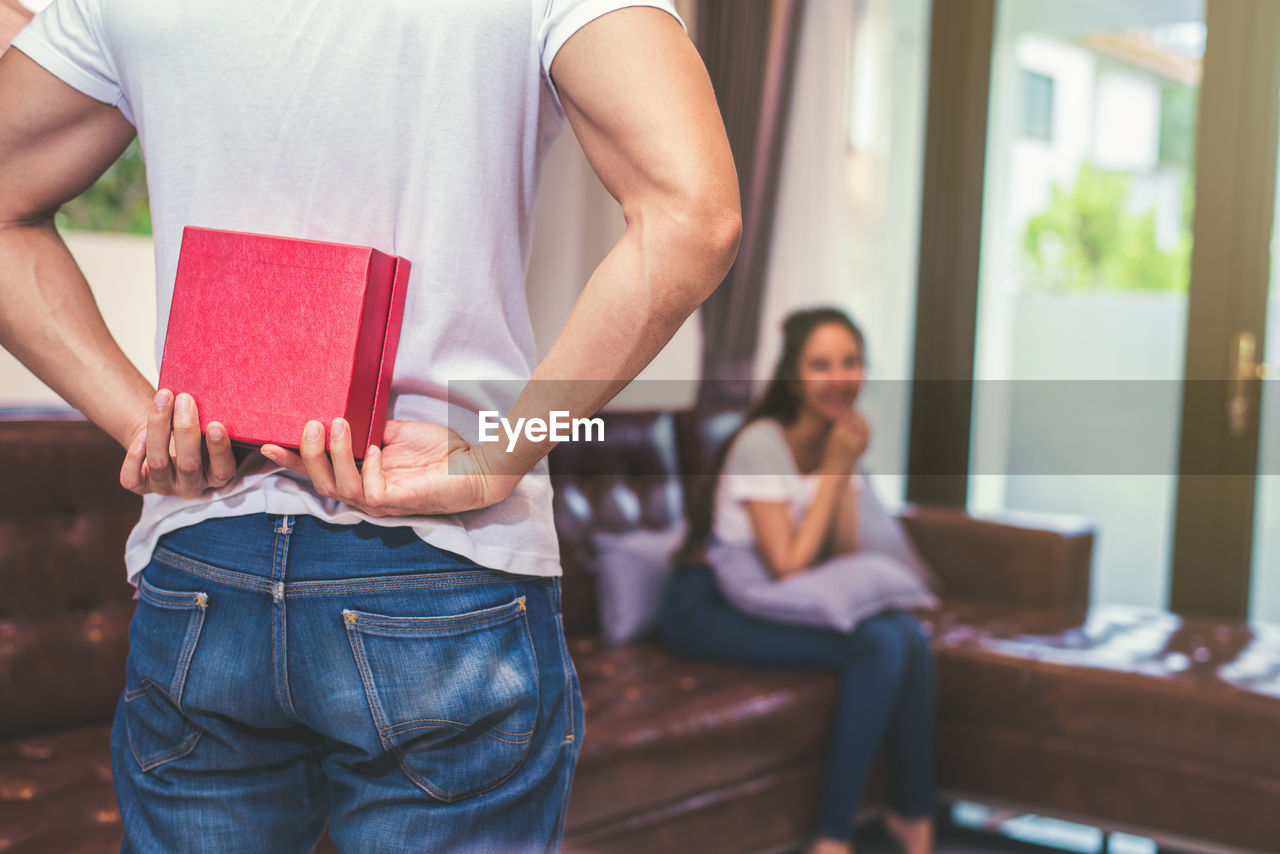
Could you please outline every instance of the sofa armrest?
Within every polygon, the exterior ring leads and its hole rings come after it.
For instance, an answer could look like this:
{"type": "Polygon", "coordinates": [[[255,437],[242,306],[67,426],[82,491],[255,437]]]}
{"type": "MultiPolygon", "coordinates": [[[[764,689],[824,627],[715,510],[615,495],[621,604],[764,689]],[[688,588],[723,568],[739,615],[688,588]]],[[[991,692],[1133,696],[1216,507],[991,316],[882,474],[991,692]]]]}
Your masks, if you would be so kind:
{"type": "Polygon", "coordinates": [[[1088,606],[1094,533],[1092,525],[1081,518],[1012,512],[995,516],[974,516],[962,510],[908,505],[900,516],[916,547],[940,579],[943,598],[1042,609],[1084,609],[1088,606]]]}

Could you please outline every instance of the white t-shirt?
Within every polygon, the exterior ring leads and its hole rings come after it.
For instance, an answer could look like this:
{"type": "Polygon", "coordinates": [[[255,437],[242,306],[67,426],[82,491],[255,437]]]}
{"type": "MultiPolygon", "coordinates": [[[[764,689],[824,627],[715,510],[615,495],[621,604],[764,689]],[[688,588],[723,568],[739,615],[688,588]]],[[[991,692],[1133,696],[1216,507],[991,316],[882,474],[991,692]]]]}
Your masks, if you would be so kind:
{"type": "MultiPolygon", "coordinates": [[[[656,6],[676,15],[668,0],[467,0],[347,3],[241,0],[178,4],[169,0],[56,0],[15,38],[12,45],[71,86],[119,109],[138,129],[147,167],[156,252],[157,360],[163,348],[182,230],[189,225],[371,246],[410,259],[412,268],[388,417],[430,422],[475,428],[477,415],[448,402],[447,384],[464,382],[467,396],[480,407],[503,409],[535,366],[536,352],[524,289],[534,201],[543,156],[566,122],[548,71],[558,50],[575,31],[605,13],[627,6],[656,6]]],[[[424,540],[493,568],[545,577],[561,573],[545,460],[497,506],[450,516],[371,519],[346,505],[317,496],[306,481],[256,456],[257,466],[220,491],[195,500],[148,495],[125,552],[130,580],[147,564],[159,535],[204,519],[255,513],[309,514],[334,523],[410,524],[424,540]]]]}
{"type": "Polygon", "coordinates": [[[793,524],[799,523],[814,497],[821,475],[800,473],[787,443],[782,425],[773,418],[761,418],[744,427],[736,437],[726,456],[716,489],[712,530],[715,541],[725,545],[750,546],[756,543],[755,532],[744,502],[751,500],[776,502],[786,501],[790,509],[793,524]]]}

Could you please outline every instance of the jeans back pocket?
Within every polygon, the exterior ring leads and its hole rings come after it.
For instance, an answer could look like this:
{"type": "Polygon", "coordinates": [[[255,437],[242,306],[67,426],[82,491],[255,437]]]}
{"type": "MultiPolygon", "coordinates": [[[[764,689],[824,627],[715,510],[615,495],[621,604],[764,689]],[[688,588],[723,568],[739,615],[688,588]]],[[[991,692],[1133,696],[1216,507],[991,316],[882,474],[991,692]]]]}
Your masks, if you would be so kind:
{"type": "Polygon", "coordinates": [[[130,649],[127,663],[124,720],[128,743],[139,766],[145,771],[190,753],[203,732],[182,713],[182,693],[204,623],[208,601],[207,593],[170,591],[155,587],[140,575],[138,587],[138,605],[129,628],[130,649]]]}
{"type": "Polygon", "coordinates": [[[422,790],[440,801],[451,802],[495,788],[518,770],[527,755],[537,722],[540,702],[537,659],[528,625],[524,596],[500,606],[454,616],[396,617],[352,610],[342,611],[347,634],[381,743],[396,756],[405,774],[422,790]]]}

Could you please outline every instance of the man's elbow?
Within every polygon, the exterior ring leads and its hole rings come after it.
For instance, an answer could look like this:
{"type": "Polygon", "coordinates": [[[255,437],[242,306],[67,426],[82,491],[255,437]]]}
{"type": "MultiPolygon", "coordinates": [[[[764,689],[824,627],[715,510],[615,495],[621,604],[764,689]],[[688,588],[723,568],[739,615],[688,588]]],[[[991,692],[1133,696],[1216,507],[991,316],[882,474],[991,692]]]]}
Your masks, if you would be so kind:
{"type": "Polygon", "coordinates": [[[721,277],[729,270],[737,256],[743,229],[741,210],[736,198],[731,202],[727,202],[712,206],[705,214],[704,238],[706,242],[708,254],[722,271],[721,277]]]}
{"type": "Polygon", "coordinates": [[[743,224],[737,185],[735,180],[730,187],[709,187],[690,205],[694,209],[687,215],[701,239],[708,262],[718,271],[717,282],[726,274],[736,258],[742,234],[743,224]]]}
{"type": "Polygon", "coordinates": [[[707,297],[720,283],[735,261],[742,234],[742,220],[740,207],[735,193],[731,199],[710,197],[691,199],[683,203],[674,224],[691,269],[697,271],[696,280],[699,302],[707,297]]]}
{"type": "Polygon", "coordinates": [[[683,319],[699,306],[719,285],[735,261],[742,232],[742,220],[735,183],[732,194],[707,182],[677,183],[679,189],[643,195],[632,203],[622,202],[629,228],[634,228],[661,301],[671,313],[683,319]]]}

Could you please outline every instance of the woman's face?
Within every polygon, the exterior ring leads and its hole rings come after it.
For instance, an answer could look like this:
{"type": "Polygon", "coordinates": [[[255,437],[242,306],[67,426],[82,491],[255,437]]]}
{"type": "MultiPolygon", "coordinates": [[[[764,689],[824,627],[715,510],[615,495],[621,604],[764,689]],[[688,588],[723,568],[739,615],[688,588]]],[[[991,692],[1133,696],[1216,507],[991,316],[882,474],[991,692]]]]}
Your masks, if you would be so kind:
{"type": "Polygon", "coordinates": [[[801,401],[801,408],[825,420],[833,420],[851,409],[861,389],[865,374],[862,350],[853,334],[843,325],[836,323],[825,323],[814,329],[805,344],[798,365],[798,390],[801,401]]]}

